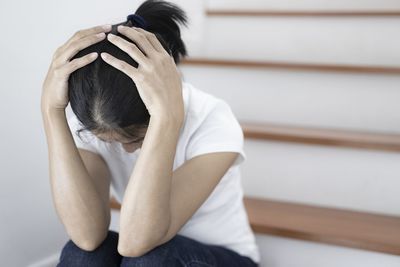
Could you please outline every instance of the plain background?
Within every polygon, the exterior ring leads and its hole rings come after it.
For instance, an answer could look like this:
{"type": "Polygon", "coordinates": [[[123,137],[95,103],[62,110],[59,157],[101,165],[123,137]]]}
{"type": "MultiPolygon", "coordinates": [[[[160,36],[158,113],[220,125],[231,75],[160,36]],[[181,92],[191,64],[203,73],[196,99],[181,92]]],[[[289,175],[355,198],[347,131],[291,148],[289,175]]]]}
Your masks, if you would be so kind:
{"type": "MultiPolygon", "coordinates": [[[[66,41],[76,30],[107,23],[115,23],[125,20],[127,15],[134,12],[142,1],[41,1],[0,1],[0,19],[2,30],[0,49],[0,112],[1,116],[0,223],[0,266],[23,266],[55,257],[68,238],[55,213],[49,186],[47,148],[40,110],[41,87],[55,49],[66,41]]],[[[236,18],[204,17],[205,8],[308,9],[400,9],[400,2],[396,0],[340,1],[315,0],[301,1],[212,1],[174,1],[188,12],[191,23],[188,29],[183,29],[183,37],[188,47],[190,56],[215,58],[325,63],[380,65],[400,67],[400,18],[236,18]]],[[[239,119],[299,125],[400,133],[400,77],[395,75],[342,74],[292,71],[194,67],[182,66],[185,79],[198,88],[227,100],[239,119]]],[[[400,155],[396,153],[350,149],[345,149],[245,140],[245,150],[248,154],[248,161],[243,164],[243,184],[247,195],[368,211],[396,215],[400,215],[400,155]]],[[[268,236],[257,236],[265,266],[400,266],[398,257],[383,254],[268,236]]]]}

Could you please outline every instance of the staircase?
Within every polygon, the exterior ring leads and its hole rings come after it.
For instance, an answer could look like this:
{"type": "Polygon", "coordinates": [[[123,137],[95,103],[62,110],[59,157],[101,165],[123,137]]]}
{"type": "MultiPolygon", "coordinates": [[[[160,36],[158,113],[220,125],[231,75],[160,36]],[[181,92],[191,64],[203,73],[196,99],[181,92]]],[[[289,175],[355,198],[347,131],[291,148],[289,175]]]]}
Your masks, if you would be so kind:
{"type": "MultiPolygon", "coordinates": [[[[198,88],[226,100],[240,121],[245,135],[245,149],[249,160],[243,163],[242,180],[245,193],[244,201],[252,228],[257,234],[257,241],[261,249],[262,266],[278,267],[283,266],[315,267],[326,266],[400,266],[400,49],[400,3],[388,0],[359,3],[355,1],[323,1],[293,2],[289,5],[284,1],[218,1],[204,2],[204,23],[200,37],[192,40],[202,40],[180,66],[184,78],[198,88]]],[[[119,210],[119,204],[112,200],[111,207],[119,210]]]]}

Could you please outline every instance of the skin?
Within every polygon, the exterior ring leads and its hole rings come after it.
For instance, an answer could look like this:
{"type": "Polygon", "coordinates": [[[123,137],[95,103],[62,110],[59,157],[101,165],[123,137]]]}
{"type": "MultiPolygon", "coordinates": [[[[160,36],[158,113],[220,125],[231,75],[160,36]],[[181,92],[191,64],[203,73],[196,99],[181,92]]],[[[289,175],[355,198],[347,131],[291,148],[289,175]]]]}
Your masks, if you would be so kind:
{"type": "MultiPolygon", "coordinates": [[[[106,53],[101,53],[101,58],[107,63],[125,73],[136,83],[139,93],[151,116],[148,128],[141,146],[141,151],[129,180],[122,203],[120,218],[120,228],[118,251],[122,256],[133,257],[140,256],[173,238],[182,227],[205,201],[239,154],[235,152],[218,152],[199,155],[189,160],[173,171],[173,164],[180,130],[183,125],[184,111],[181,77],[172,57],[167,53],[154,35],[139,28],[119,27],[118,31],[136,43],[130,43],[120,37],[109,34],[108,40],[123,50],[139,63],[138,69],[106,53]]],[[[66,80],[73,69],[84,65],[77,62],[71,65],[68,60],[78,48],[82,49],[85,38],[100,30],[95,28],[76,35],[59,50],[53,61],[58,63],[51,66],[43,87],[42,102],[42,110],[49,149],[50,172],[53,196],[57,211],[71,238],[82,248],[92,250],[104,240],[109,222],[108,191],[109,181],[101,186],[95,181],[109,171],[105,163],[100,160],[95,153],[90,152],[78,153],[65,119],[65,108],[68,104],[66,80]],[[85,165],[81,159],[85,158],[85,165]]],[[[127,151],[134,151],[137,147],[123,142],[128,142],[117,136],[114,140],[120,141],[127,151]]],[[[79,59],[89,64],[92,58],[79,59]]],[[[98,137],[107,138],[107,134],[98,137]]]]}
{"type": "MultiPolygon", "coordinates": [[[[132,153],[141,147],[143,143],[143,140],[139,141],[140,142],[135,142],[135,140],[131,140],[117,135],[117,137],[113,137],[114,133],[103,133],[99,134],[95,134],[97,138],[98,138],[103,141],[108,142],[119,142],[123,148],[127,153],[132,153]]],[[[146,133],[147,129],[146,129],[139,133],[137,133],[141,136],[134,139],[144,138],[146,133]]]]}
{"type": "Polygon", "coordinates": [[[75,70],[90,63],[98,57],[89,55],[69,61],[73,56],[80,50],[105,38],[105,33],[112,28],[98,26],[76,32],[69,40],[55,51],[47,74],[42,86],[41,107],[42,117],[48,145],[49,167],[50,181],[53,200],[57,214],[65,227],[69,236],[81,249],[89,251],[94,249],[105,239],[110,221],[109,199],[108,192],[109,182],[104,178],[100,184],[100,178],[110,171],[97,159],[98,164],[94,167],[84,163],[83,158],[89,159],[93,162],[95,158],[89,154],[80,154],[75,144],[68,125],[65,110],[68,104],[68,76],[75,70]]]}

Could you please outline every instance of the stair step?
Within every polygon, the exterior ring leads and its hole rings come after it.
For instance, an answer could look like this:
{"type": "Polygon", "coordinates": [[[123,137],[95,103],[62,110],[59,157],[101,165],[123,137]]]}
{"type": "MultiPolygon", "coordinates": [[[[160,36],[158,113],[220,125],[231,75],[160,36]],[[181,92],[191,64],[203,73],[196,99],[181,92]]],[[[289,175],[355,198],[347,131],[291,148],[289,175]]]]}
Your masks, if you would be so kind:
{"type": "Polygon", "coordinates": [[[206,16],[240,16],[253,17],[253,16],[260,17],[283,16],[290,17],[385,17],[400,16],[400,10],[261,10],[231,9],[233,10],[225,9],[211,9],[206,11],[206,16]]]}
{"type": "Polygon", "coordinates": [[[400,255],[400,217],[383,215],[340,209],[323,207],[262,199],[257,198],[245,197],[244,201],[251,225],[252,229],[257,233],[268,234],[298,239],[319,242],[386,253],[391,254],[400,255]]]}
{"type": "Polygon", "coordinates": [[[316,71],[331,72],[358,73],[390,74],[400,75],[400,67],[381,66],[361,65],[333,64],[298,63],[292,62],[263,61],[232,60],[222,59],[202,58],[183,58],[180,64],[187,65],[214,66],[227,67],[252,68],[267,68],[291,70],[316,71]]]}
{"type": "Polygon", "coordinates": [[[246,138],[255,139],[271,140],[289,142],[335,146],[360,148],[367,149],[373,149],[400,152],[400,134],[390,134],[366,132],[323,128],[317,128],[293,126],[267,123],[247,122],[241,121],[240,123],[246,138]]]}

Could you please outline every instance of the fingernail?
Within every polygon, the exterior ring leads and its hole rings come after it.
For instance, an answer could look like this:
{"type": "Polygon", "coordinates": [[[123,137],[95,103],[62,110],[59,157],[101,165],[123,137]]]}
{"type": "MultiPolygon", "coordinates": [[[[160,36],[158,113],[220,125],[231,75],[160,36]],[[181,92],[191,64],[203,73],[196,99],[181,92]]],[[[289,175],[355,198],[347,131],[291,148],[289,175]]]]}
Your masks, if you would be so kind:
{"type": "Polygon", "coordinates": [[[98,37],[103,37],[106,35],[104,34],[106,33],[102,32],[95,35],[98,37]]]}
{"type": "Polygon", "coordinates": [[[101,53],[101,57],[105,59],[109,58],[107,57],[109,56],[105,53],[101,53]]]}

